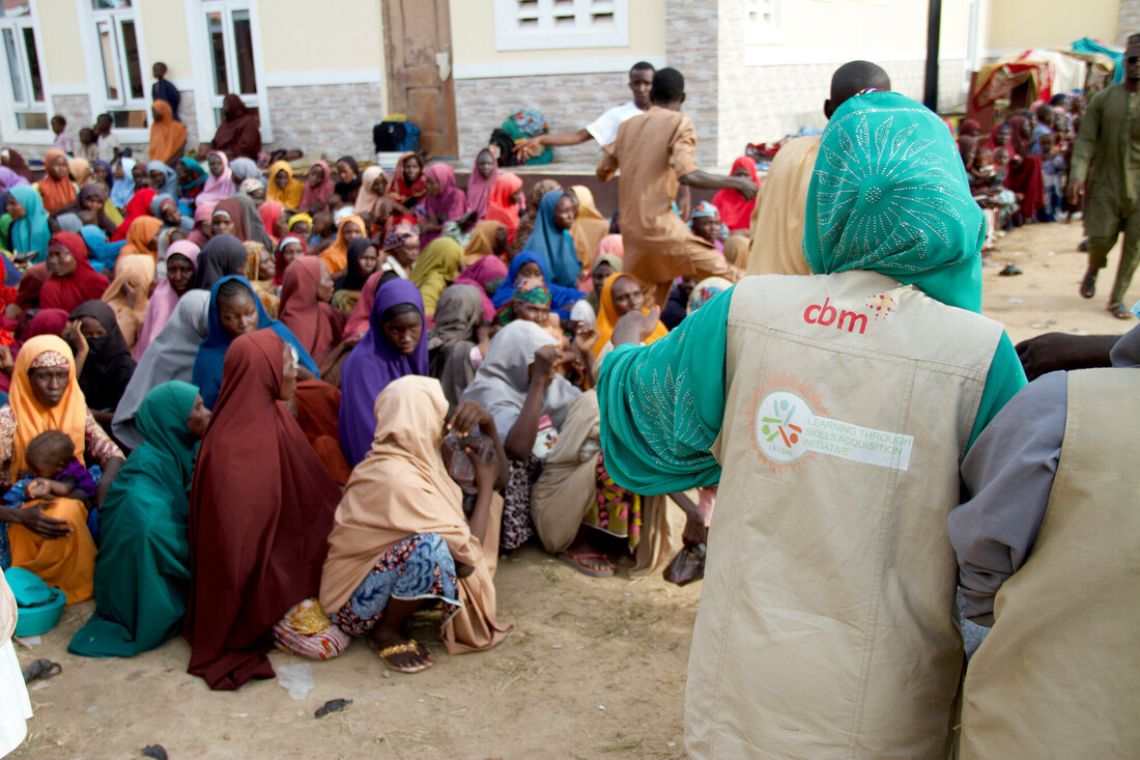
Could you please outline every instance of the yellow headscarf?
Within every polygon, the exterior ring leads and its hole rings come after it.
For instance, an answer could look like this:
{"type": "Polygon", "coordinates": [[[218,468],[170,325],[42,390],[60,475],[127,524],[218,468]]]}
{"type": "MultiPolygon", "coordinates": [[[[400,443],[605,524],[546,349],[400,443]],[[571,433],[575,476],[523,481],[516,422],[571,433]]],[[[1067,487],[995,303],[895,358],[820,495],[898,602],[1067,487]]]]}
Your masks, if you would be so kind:
{"type": "Polygon", "coordinates": [[[304,190],[304,183],[300,180],[295,179],[292,167],[286,160],[280,160],[270,165],[267,176],[266,201],[279,201],[286,209],[299,209],[301,200],[304,190]],[[284,189],[279,188],[274,180],[280,171],[285,171],[289,179],[284,189]]]}
{"type": "Polygon", "coordinates": [[[458,275],[463,265],[463,250],[455,240],[449,237],[439,237],[431,242],[416,259],[410,278],[419,290],[423,299],[425,315],[434,316],[436,305],[442,293],[458,275]]]}
{"type": "MultiPolygon", "coordinates": [[[[598,338],[593,350],[596,359],[599,355],[610,340],[614,328],[619,318],[613,298],[613,287],[618,280],[624,277],[637,281],[632,276],[621,272],[615,272],[605,279],[600,298],[600,312],[597,317],[596,326],[598,338]]],[[[654,331],[648,338],[644,339],[643,344],[649,344],[667,335],[669,330],[659,321],[654,331]]],[[[642,313],[648,314],[648,310],[643,308],[642,313]]]]}
{"type": "Polygon", "coordinates": [[[25,454],[28,444],[38,435],[48,430],[57,430],[68,435],[75,447],[76,457],[82,459],[85,450],[86,400],[77,382],[72,351],[66,342],[54,335],[43,335],[30,338],[17,354],[9,395],[9,404],[16,420],[10,480],[15,481],[26,467],[25,454]],[[59,403],[54,407],[44,407],[37,399],[31,386],[29,374],[37,359],[50,352],[56,356],[44,357],[52,361],[39,363],[44,366],[58,366],[61,359],[66,362],[68,369],[67,386],[59,403]]]}

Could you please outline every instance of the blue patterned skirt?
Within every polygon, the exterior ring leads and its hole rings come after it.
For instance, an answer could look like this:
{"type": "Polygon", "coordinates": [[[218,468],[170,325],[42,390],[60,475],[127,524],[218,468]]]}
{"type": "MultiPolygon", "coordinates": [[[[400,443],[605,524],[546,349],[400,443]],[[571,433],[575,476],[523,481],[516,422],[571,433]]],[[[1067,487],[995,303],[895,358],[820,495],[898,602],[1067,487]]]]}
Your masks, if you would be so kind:
{"type": "Polygon", "coordinates": [[[461,607],[457,594],[457,580],[455,562],[444,539],[436,534],[416,534],[401,540],[388,549],[342,607],[331,618],[333,623],[348,635],[358,637],[366,636],[381,618],[389,599],[406,600],[436,600],[442,608],[444,625],[461,607]]]}

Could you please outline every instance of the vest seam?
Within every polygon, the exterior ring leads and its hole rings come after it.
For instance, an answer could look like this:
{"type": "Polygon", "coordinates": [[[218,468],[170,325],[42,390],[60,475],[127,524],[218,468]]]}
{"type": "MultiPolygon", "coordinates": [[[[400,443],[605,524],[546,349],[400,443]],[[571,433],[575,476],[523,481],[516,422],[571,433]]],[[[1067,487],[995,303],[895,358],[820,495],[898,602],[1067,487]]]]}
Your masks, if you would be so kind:
{"type": "MultiPolygon", "coordinates": [[[[732,581],[723,598],[728,600],[727,610],[724,616],[716,622],[721,631],[717,631],[721,641],[720,650],[717,654],[716,677],[711,702],[715,702],[720,695],[724,677],[725,663],[729,649],[727,636],[723,636],[723,629],[729,628],[731,616],[738,607],[731,602],[738,594],[740,575],[737,565],[742,552],[740,545],[744,535],[743,524],[748,513],[747,510],[740,510],[740,517],[734,534],[729,571],[732,581]]],[[[722,718],[718,713],[710,723],[708,742],[710,757],[717,757],[716,749],[722,718]]]]}

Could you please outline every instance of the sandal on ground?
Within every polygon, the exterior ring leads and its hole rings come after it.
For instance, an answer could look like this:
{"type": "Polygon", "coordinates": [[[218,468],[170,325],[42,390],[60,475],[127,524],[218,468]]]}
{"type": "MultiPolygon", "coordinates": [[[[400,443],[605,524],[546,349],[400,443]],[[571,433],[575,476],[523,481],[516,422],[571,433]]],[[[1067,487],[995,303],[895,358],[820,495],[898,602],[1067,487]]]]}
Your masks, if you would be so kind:
{"type": "Polygon", "coordinates": [[[1130,320],[1133,316],[1131,311],[1125,307],[1123,303],[1117,302],[1106,307],[1111,314],[1118,319],[1125,320],[1130,320]]]}
{"type": "Polygon", "coordinates": [[[41,658],[34,661],[25,668],[22,672],[26,685],[36,680],[41,679],[46,680],[62,672],[62,666],[58,663],[45,659],[41,658]]]}
{"type": "Polygon", "coordinates": [[[579,553],[559,552],[557,558],[585,575],[593,577],[610,577],[614,575],[615,570],[608,556],[604,554],[592,553],[579,553]],[[597,568],[588,564],[583,560],[604,560],[607,564],[607,568],[597,568]]]}
{"type": "Polygon", "coordinates": [[[1081,283],[1079,292],[1081,296],[1086,299],[1092,299],[1095,295],[1097,274],[1086,274],[1081,283]]]}
{"type": "Polygon", "coordinates": [[[420,672],[433,666],[434,662],[430,660],[430,653],[412,638],[403,643],[389,646],[379,650],[378,655],[388,668],[394,671],[411,674],[420,672]],[[420,665],[397,665],[390,658],[400,654],[419,654],[424,660],[420,665]]]}

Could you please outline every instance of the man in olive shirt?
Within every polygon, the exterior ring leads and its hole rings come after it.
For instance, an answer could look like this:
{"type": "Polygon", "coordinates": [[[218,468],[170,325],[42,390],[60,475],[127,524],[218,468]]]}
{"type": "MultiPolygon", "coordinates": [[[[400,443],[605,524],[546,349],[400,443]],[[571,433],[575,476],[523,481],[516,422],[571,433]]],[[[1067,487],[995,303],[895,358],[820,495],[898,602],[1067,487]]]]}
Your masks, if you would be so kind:
{"type": "Polygon", "coordinates": [[[1114,85],[1093,96],[1081,124],[1071,163],[1069,194],[1075,204],[1088,192],[1084,222],[1088,239],[1089,264],[1079,290],[1083,298],[1094,298],[1098,271],[1106,266],[1108,254],[1122,230],[1124,234],[1120,263],[1106,309],[1119,319],[1132,319],[1131,313],[1122,303],[1140,259],[1140,125],[1140,33],[1129,37],[1125,54],[1126,77],[1123,84],[1114,85]]]}

